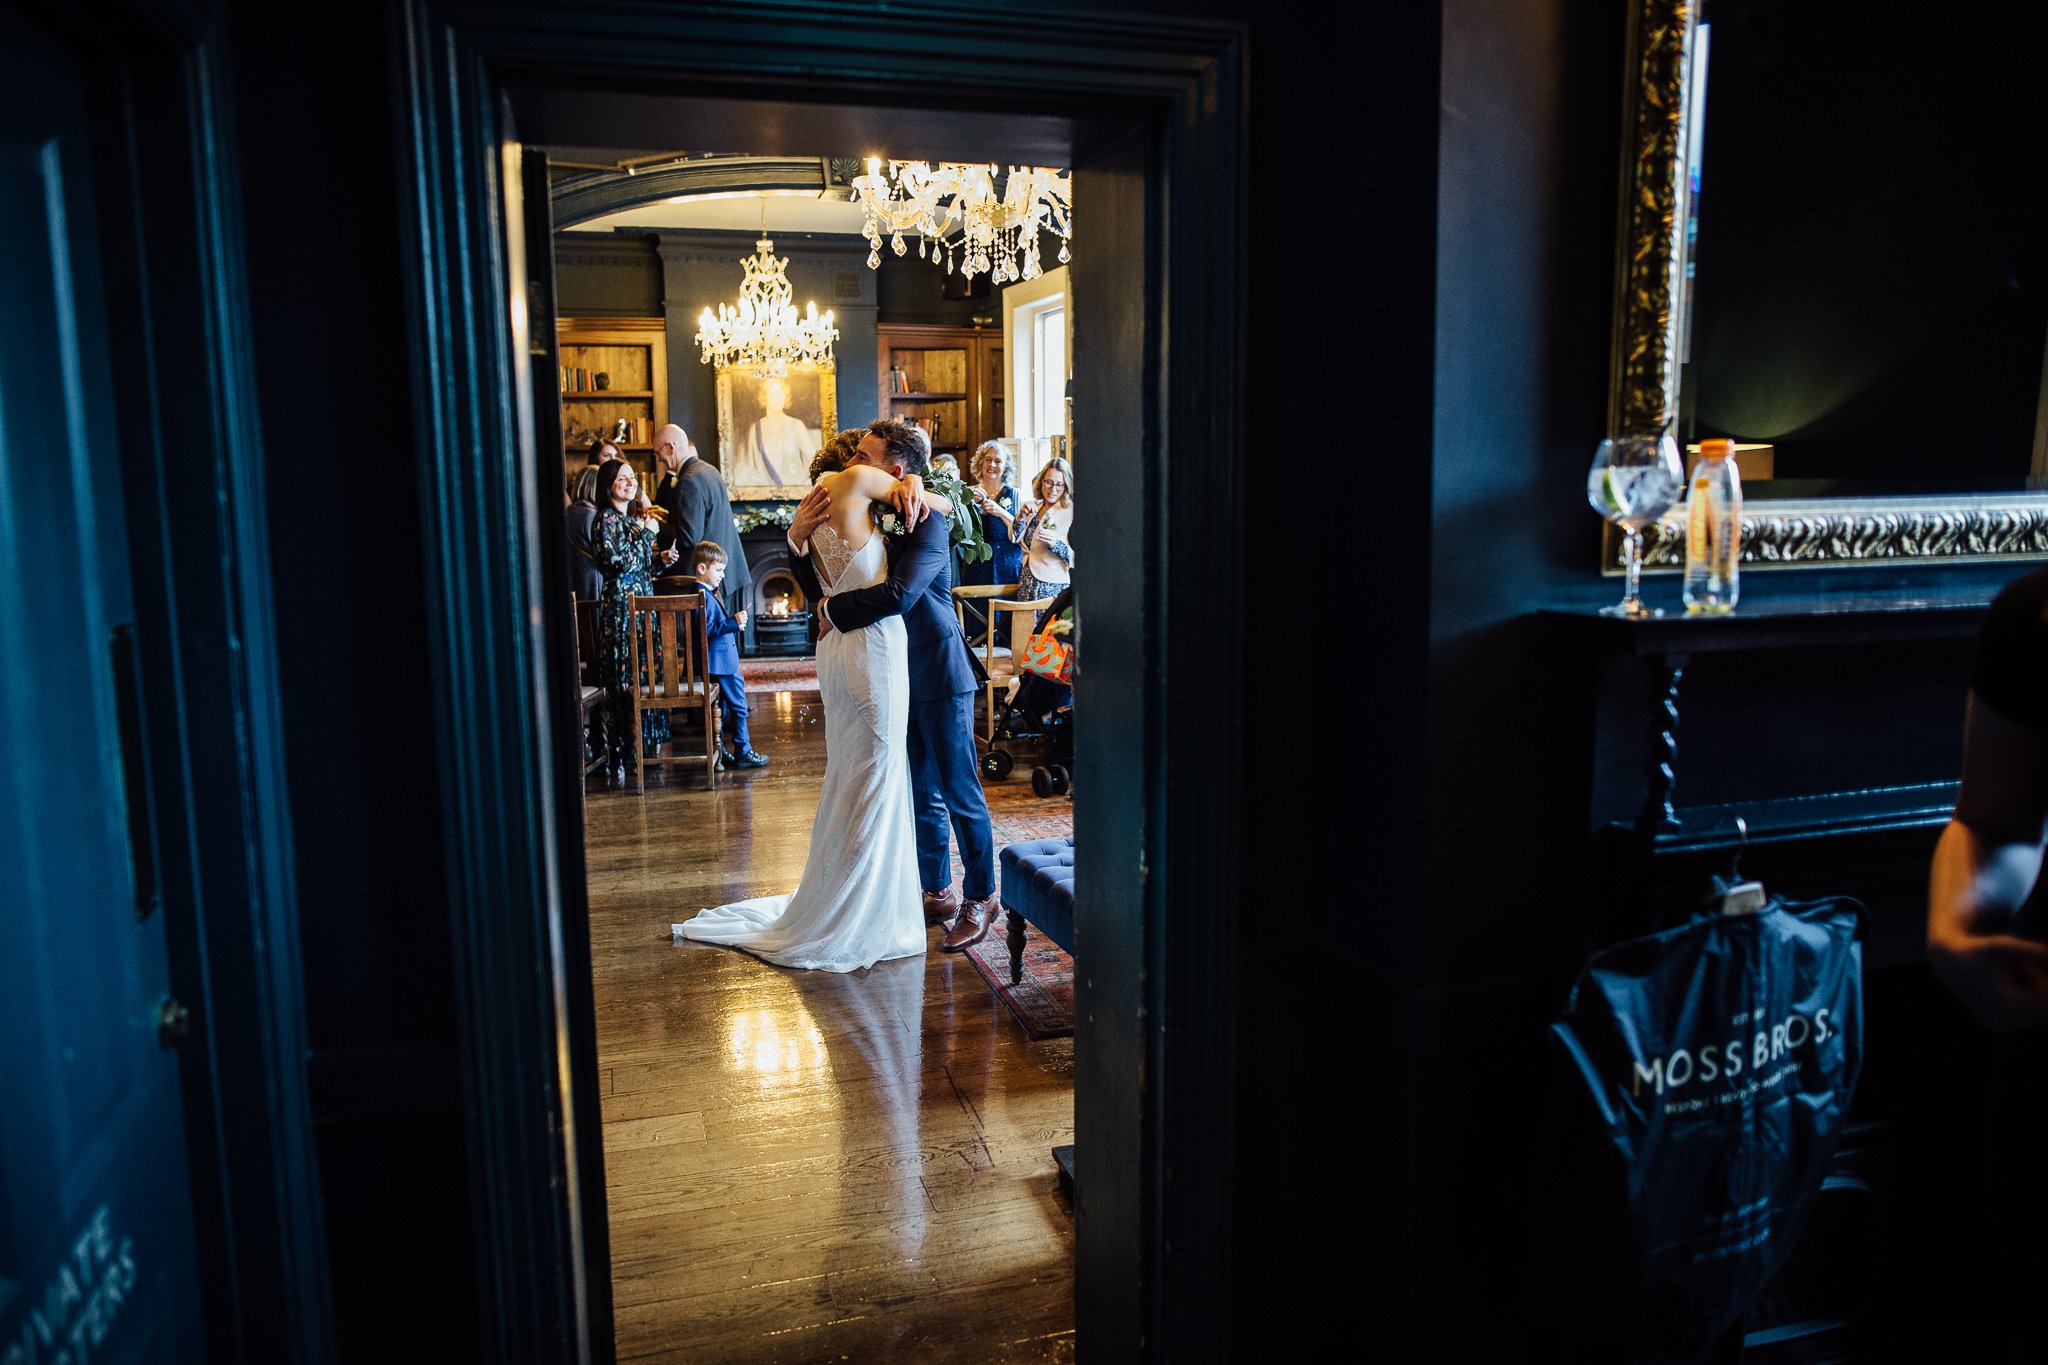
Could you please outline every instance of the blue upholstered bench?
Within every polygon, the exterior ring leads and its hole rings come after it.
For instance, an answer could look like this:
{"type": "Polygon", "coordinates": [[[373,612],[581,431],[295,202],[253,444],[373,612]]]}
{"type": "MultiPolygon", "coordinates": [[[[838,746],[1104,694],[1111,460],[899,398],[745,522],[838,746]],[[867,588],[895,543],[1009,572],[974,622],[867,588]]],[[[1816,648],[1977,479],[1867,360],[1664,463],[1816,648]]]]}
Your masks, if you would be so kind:
{"type": "Polygon", "coordinates": [[[1064,952],[1073,953],[1074,894],[1073,838],[1014,843],[1001,850],[1001,901],[1007,912],[1007,940],[1012,960],[1011,972],[1013,986],[1021,981],[1026,922],[1034,925],[1064,952]]]}

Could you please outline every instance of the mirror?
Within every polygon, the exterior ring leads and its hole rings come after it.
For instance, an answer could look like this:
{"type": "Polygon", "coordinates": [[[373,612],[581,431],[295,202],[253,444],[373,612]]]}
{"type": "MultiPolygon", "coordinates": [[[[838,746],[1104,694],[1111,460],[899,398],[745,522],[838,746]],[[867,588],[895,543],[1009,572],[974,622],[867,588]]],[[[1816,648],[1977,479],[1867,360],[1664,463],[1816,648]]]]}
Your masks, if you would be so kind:
{"type": "MultiPolygon", "coordinates": [[[[2048,32],[2048,8],[1932,7],[1894,0],[1636,0],[1630,49],[1633,72],[1609,433],[1638,434],[1670,424],[1682,447],[1718,435],[1736,439],[1745,485],[1745,561],[1786,566],[2048,554],[2048,234],[2042,233],[2044,189],[2030,156],[2048,125],[2048,90],[2027,68],[2048,32]]],[[[1683,562],[1677,513],[1645,536],[1651,566],[1683,562]]]]}

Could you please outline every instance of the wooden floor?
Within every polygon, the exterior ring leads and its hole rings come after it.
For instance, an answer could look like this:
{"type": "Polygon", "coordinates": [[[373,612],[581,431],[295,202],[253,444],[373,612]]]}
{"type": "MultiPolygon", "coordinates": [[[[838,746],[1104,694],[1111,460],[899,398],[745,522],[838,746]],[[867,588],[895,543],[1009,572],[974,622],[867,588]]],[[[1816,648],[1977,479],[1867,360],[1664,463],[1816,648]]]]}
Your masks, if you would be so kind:
{"type": "Polygon", "coordinates": [[[824,742],[814,693],[755,694],[754,743],[773,763],[706,792],[701,768],[651,778],[645,798],[592,788],[587,815],[591,913],[618,1354],[622,1360],[765,1361],[1072,1360],[1073,1351],[1073,1215],[1055,1182],[1051,1146],[1072,1141],[1072,1039],[1032,1043],[964,956],[931,951],[854,975],[790,972],[723,948],[670,942],[670,924],[707,905],[790,888],[802,868],[822,774],[824,742]]]}

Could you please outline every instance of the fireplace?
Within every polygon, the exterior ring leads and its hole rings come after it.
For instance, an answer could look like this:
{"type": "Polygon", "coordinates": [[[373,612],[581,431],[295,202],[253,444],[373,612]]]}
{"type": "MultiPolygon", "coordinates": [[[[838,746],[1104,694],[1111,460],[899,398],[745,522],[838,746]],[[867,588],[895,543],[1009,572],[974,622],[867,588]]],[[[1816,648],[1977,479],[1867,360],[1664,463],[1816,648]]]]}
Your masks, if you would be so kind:
{"type": "Polygon", "coordinates": [[[755,653],[765,656],[801,656],[811,653],[809,630],[811,618],[804,595],[794,576],[786,567],[773,569],[757,580],[752,594],[756,607],[749,622],[755,636],[755,653]]]}
{"type": "Polygon", "coordinates": [[[741,639],[745,654],[757,657],[809,656],[812,652],[810,603],[790,569],[790,556],[784,529],[766,527],[742,534],[742,546],[747,557],[752,580],[749,598],[749,621],[741,639]]]}

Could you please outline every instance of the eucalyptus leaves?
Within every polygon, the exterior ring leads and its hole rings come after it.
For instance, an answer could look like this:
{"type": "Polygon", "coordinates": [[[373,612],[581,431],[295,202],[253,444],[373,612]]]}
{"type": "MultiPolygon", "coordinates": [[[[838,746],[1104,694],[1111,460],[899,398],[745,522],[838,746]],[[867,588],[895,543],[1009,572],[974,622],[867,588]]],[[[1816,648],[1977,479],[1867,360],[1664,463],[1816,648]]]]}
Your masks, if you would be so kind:
{"type": "Polygon", "coordinates": [[[975,509],[974,490],[968,483],[933,470],[925,476],[926,488],[951,500],[952,508],[949,520],[949,542],[966,563],[980,563],[988,561],[993,556],[993,548],[983,534],[982,519],[975,509]]]}
{"type": "MultiPolygon", "coordinates": [[[[993,548],[984,536],[981,519],[975,510],[972,487],[966,482],[952,478],[934,469],[923,475],[924,488],[947,498],[953,507],[948,520],[949,544],[969,563],[984,563],[993,556],[993,548]]],[[[907,532],[896,510],[881,503],[870,504],[870,516],[877,528],[887,535],[896,536],[907,532]]],[[[786,517],[780,524],[789,524],[786,517]]]]}

